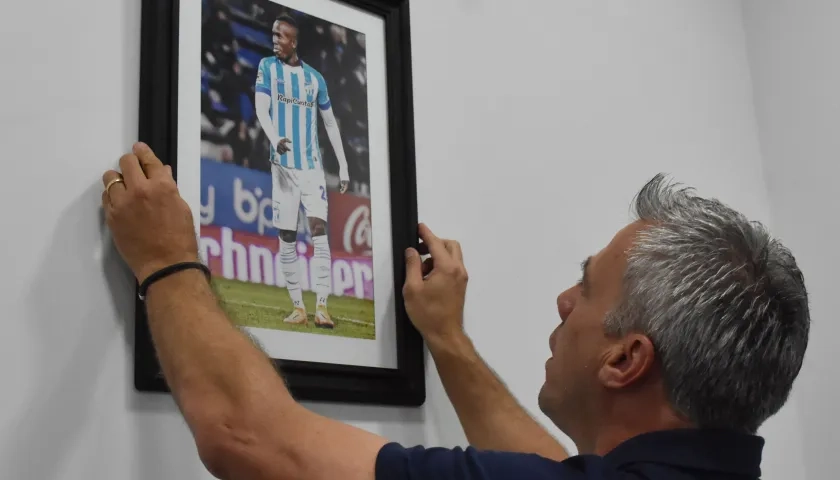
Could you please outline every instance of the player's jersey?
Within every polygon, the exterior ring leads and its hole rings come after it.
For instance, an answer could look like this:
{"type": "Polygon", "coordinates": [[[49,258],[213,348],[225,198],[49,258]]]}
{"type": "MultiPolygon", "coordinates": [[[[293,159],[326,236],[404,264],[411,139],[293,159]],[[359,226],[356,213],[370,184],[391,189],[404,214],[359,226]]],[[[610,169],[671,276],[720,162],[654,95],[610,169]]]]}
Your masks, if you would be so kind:
{"type": "Polygon", "coordinates": [[[258,69],[255,87],[256,91],[268,94],[272,98],[269,110],[272,126],[281,138],[288,138],[291,142],[291,150],[279,156],[274,147],[270,149],[270,161],[281,166],[303,170],[322,168],[321,155],[318,138],[317,108],[325,110],[331,106],[325,81],[321,74],[303,61],[297,66],[291,66],[274,57],[266,57],[261,60],[258,69]]]}

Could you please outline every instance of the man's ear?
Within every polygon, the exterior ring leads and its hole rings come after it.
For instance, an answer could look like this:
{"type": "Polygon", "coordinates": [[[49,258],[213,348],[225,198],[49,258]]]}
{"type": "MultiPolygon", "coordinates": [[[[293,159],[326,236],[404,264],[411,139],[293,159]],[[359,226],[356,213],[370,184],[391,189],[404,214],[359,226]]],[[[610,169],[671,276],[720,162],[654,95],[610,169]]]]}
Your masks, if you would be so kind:
{"type": "Polygon", "coordinates": [[[599,379],[603,385],[609,388],[625,388],[644,378],[651,370],[655,361],[655,350],[652,342],[647,336],[636,334],[628,334],[611,346],[605,354],[599,372],[599,379]]]}

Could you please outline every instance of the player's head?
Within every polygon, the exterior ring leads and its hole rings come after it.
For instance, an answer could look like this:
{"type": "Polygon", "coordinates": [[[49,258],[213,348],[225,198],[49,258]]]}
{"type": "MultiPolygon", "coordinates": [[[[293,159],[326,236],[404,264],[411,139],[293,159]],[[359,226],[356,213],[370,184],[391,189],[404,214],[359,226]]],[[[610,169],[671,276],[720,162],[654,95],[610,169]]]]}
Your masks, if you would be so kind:
{"type": "Polygon", "coordinates": [[[295,54],[297,47],[299,29],[296,20],[291,16],[287,14],[282,14],[275,19],[272,29],[272,39],[274,55],[278,58],[285,61],[295,54]]]}
{"type": "Polygon", "coordinates": [[[549,337],[551,356],[545,366],[545,381],[539,396],[540,408],[584,450],[611,426],[618,426],[626,434],[665,428],[726,428],[752,434],[784,405],[802,365],[808,341],[810,319],[807,293],[803,277],[792,254],[762,227],[716,200],[695,196],[690,189],[674,188],[658,175],[641,189],[634,203],[638,219],[621,230],[603,250],[586,260],[581,281],[561,294],[556,301],[562,322],[549,337]]]}

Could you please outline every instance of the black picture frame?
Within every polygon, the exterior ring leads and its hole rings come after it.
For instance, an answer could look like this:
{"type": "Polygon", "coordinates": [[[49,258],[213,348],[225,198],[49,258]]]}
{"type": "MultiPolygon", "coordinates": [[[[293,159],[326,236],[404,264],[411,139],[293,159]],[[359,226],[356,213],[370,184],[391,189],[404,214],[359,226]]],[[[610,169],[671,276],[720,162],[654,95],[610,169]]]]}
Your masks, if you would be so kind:
{"type": "MultiPolygon", "coordinates": [[[[421,406],[425,400],[425,376],[423,344],[421,337],[408,318],[403,305],[402,284],[405,277],[404,249],[418,244],[410,29],[408,0],[338,0],[348,5],[382,17],[385,25],[385,33],[390,171],[390,190],[396,318],[397,368],[391,369],[273,359],[294,397],[303,401],[353,403],[404,406],[421,406]]],[[[150,145],[164,162],[173,166],[173,172],[177,172],[179,20],[180,2],[176,0],[142,0],[139,114],[139,139],[150,145]]],[[[136,389],[142,392],[170,392],[162,375],[150,333],[144,303],[138,298],[136,305],[134,383],[136,389]]]]}

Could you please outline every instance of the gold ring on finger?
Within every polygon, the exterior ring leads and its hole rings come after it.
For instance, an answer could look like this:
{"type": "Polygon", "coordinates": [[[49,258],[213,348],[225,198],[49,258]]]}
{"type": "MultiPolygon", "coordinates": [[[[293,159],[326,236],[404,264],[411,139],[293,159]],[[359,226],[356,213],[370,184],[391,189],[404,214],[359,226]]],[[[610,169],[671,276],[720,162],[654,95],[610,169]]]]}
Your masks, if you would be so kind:
{"type": "Polygon", "coordinates": [[[119,177],[113,179],[113,180],[109,181],[105,188],[106,193],[110,198],[110,194],[109,191],[111,187],[117,183],[123,183],[124,185],[124,179],[122,175],[117,176],[119,177]]]}

